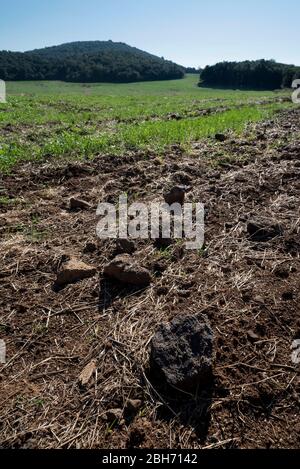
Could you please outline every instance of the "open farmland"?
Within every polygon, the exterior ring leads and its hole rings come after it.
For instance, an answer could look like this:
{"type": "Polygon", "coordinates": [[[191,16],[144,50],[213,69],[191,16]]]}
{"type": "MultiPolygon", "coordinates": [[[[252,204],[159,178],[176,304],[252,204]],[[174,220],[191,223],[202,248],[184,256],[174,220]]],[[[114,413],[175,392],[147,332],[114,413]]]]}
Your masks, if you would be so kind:
{"type": "Polygon", "coordinates": [[[0,106],[0,337],[7,345],[7,362],[0,365],[0,446],[7,448],[294,448],[299,444],[299,366],[291,361],[291,345],[300,335],[299,311],[300,189],[300,108],[291,102],[290,91],[260,92],[201,89],[197,87],[198,76],[189,75],[185,80],[118,85],[102,84],[85,85],[50,82],[8,83],[8,103],[0,106]],[[98,201],[118,203],[118,197],[125,192],[131,201],[153,201],[162,199],[165,188],[178,184],[190,185],[187,201],[205,203],[205,246],[200,250],[188,251],[177,241],[166,247],[158,247],[150,240],[135,241],[132,258],[151,273],[152,282],[145,288],[128,286],[105,277],[103,271],[108,262],[113,260],[118,249],[114,240],[99,240],[95,234],[98,201]],[[202,390],[192,393],[167,393],[149,372],[149,351],[151,340],[160,325],[183,315],[196,316],[205,313],[213,330],[213,381],[202,390]],[[96,269],[89,278],[56,289],[55,283],[61,264],[73,256],[96,269]],[[258,215],[281,224],[279,232],[262,239],[249,236],[249,222],[258,215]],[[69,207],[71,197],[86,201],[85,209],[69,207]]]}
{"type": "Polygon", "coordinates": [[[55,82],[21,82],[8,83],[8,104],[0,110],[0,170],[7,171],[19,161],[66,159],[92,158],[99,153],[121,155],[129,151],[152,150],[161,153],[171,144],[179,144],[188,151],[191,142],[231,129],[236,132],[241,132],[248,121],[254,122],[268,118],[281,109],[291,107],[290,95],[285,92],[254,92],[201,89],[197,87],[198,76],[190,75],[184,80],[130,84],[70,84],[55,82]]]}

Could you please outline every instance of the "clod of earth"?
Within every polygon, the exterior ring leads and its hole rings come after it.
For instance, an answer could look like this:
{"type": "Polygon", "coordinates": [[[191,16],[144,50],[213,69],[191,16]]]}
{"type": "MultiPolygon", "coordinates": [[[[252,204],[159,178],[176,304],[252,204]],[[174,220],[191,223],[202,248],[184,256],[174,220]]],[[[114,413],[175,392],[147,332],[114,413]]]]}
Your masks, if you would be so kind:
{"type": "Polygon", "coordinates": [[[276,268],[274,271],[275,276],[276,276],[283,279],[288,279],[290,275],[290,272],[288,268],[284,266],[281,265],[277,267],[276,268]]]}
{"type": "Polygon", "coordinates": [[[290,253],[293,257],[298,257],[298,256],[300,252],[300,235],[298,234],[296,235],[291,235],[287,236],[284,242],[284,244],[286,252],[290,253]]]}
{"type": "Polygon", "coordinates": [[[126,239],[117,239],[116,244],[116,249],[117,253],[122,254],[132,254],[135,250],[135,245],[133,241],[126,239]]]}
{"type": "Polygon", "coordinates": [[[220,133],[216,133],[218,134],[215,134],[215,139],[220,142],[222,142],[226,141],[227,138],[226,135],[220,133]]]}
{"type": "Polygon", "coordinates": [[[294,292],[292,291],[287,291],[282,293],[282,300],[285,301],[292,301],[294,298],[294,292]]]}
{"type": "Polygon", "coordinates": [[[190,184],[192,182],[192,178],[190,175],[183,171],[179,171],[175,173],[172,179],[174,182],[175,183],[179,184],[186,185],[190,184]]]}
{"type": "Polygon", "coordinates": [[[119,281],[123,283],[138,286],[146,286],[150,284],[152,279],[150,272],[145,268],[140,266],[131,256],[127,254],[122,254],[124,255],[119,255],[108,264],[104,268],[104,273],[106,276],[119,281]]]}
{"type": "Polygon", "coordinates": [[[74,258],[72,258],[63,264],[60,268],[57,274],[56,285],[62,287],[75,282],[92,277],[96,274],[96,268],[74,258]]]}
{"type": "Polygon", "coordinates": [[[247,335],[250,341],[256,341],[260,339],[260,336],[253,331],[254,330],[249,330],[247,333],[247,335]]]}
{"type": "Polygon", "coordinates": [[[110,423],[117,423],[122,421],[123,413],[122,409],[116,408],[118,409],[111,409],[107,411],[104,417],[105,417],[105,421],[106,420],[110,423]]]}
{"type": "Polygon", "coordinates": [[[251,240],[256,241],[268,241],[283,234],[283,230],[282,226],[275,221],[260,217],[255,217],[248,221],[247,226],[247,231],[250,236],[251,240]]]}
{"type": "Polygon", "coordinates": [[[265,304],[265,300],[264,297],[260,296],[261,295],[257,295],[253,297],[253,302],[261,305],[265,304]]]}
{"type": "Polygon", "coordinates": [[[166,203],[170,205],[175,204],[173,203],[178,203],[182,205],[184,203],[185,195],[185,194],[191,190],[191,186],[176,186],[171,189],[171,190],[164,192],[163,196],[166,203]]]}
{"type": "Polygon", "coordinates": [[[79,382],[82,386],[86,386],[89,382],[96,369],[96,360],[92,359],[91,362],[88,363],[82,371],[79,377],[79,382]]]}
{"type": "Polygon", "coordinates": [[[126,404],[126,410],[131,413],[136,413],[140,409],[142,405],[142,401],[138,399],[129,399],[126,404]]]}
{"type": "Polygon", "coordinates": [[[172,120],[180,120],[182,119],[182,115],[181,117],[180,115],[176,113],[173,113],[169,115],[169,119],[172,120]]]}
{"type": "Polygon", "coordinates": [[[75,198],[71,198],[70,201],[70,210],[88,210],[92,208],[92,206],[87,202],[86,201],[75,198]]]}
{"type": "Polygon", "coordinates": [[[94,253],[97,249],[97,245],[95,243],[91,242],[87,242],[84,247],[83,250],[84,253],[94,253]]]}
{"type": "Polygon", "coordinates": [[[183,391],[194,392],[199,388],[205,387],[209,382],[211,376],[212,364],[213,334],[208,318],[204,315],[190,317],[180,316],[176,318],[169,324],[162,324],[151,342],[150,368],[153,375],[158,377],[174,388],[183,391]]]}

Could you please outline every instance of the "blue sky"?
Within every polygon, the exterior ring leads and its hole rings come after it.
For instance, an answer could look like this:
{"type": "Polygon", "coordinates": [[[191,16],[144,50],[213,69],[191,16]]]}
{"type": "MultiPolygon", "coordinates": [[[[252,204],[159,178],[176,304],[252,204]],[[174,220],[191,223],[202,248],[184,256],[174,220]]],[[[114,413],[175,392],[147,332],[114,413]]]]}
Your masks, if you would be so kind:
{"type": "Polygon", "coordinates": [[[278,61],[300,65],[299,33],[300,11],[300,0],[220,0],[21,0],[0,0],[0,50],[28,50],[78,40],[106,40],[121,41],[187,66],[202,66],[224,60],[236,60],[266,58],[272,58],[278,61]]]}

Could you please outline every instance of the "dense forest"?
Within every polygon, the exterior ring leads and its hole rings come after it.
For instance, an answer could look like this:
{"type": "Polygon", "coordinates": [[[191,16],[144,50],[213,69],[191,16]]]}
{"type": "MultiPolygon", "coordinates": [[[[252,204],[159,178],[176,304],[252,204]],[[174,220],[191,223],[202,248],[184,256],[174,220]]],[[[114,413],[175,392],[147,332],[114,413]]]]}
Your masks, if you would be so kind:
{"type": "Polygon", "coordinates": [[[35,50],[23,53],[19,52],[0,51],[0,78],[8,81],[27,80],[59,80],[73,82],[131,82],[153,80],[165,80],[183,78],[186,70],[177,64],[155,56],[125,44],[108,41],[91,41],[89,42],[77,42],[35,50]]]}
{"type": "Polygon", "coordinates": [[[300,68],[293,65],[287,65],[278,63],[273,60],[262,60],[238,62],[222,62],[212,66],[207,66],[201,73],[199,86],[223,88],[242,89],[267,90],[272,90],[282,88],[291,87],[292,81],[296,78],[300,78],[300,68]]]}

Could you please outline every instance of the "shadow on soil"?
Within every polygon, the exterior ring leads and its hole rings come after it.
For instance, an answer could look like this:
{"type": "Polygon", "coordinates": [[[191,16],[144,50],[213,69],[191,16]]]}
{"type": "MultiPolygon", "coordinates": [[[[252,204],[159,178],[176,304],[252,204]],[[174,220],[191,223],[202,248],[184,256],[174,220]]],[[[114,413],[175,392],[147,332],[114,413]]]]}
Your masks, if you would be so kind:
{"type": "Polygon", "coordinates": [[[138,287],[134,287],[129,285],[125,285],[115,281],[108,279],[104,278],[100,279],[99,288],[99,310],[102,311],[108,308],[117,300],[132,296],[133,295],[137,296],[144,291],[144,288],[138,287]]]}
{"type": "Polygon", "coordinates": [[[215,393],[215,385],[213,375],[206,384],[205,388],[200,390],[195,394],[184,393],[165,384],[164,384],[149,372],[147,374],[153,388],[154,397],[160,399],[162,404],[157,411],[157,419],[167,422],[171,422],[174,418],[179,421],[181,425],[192,428],[200,442],[205,443],[208,433],[211,419],[210,408],[212,402],[212,398],[215,393]]]}

